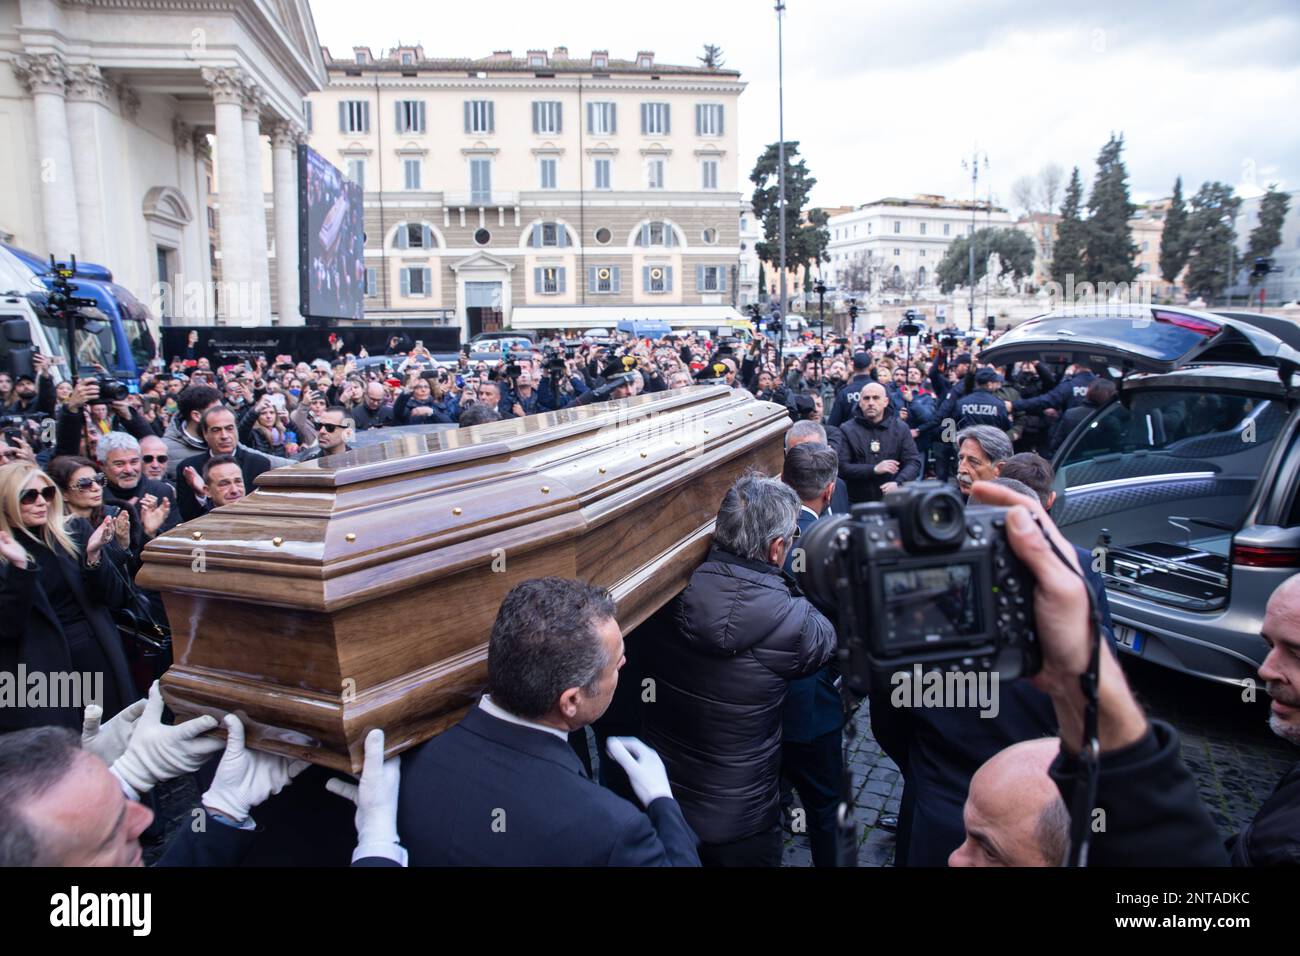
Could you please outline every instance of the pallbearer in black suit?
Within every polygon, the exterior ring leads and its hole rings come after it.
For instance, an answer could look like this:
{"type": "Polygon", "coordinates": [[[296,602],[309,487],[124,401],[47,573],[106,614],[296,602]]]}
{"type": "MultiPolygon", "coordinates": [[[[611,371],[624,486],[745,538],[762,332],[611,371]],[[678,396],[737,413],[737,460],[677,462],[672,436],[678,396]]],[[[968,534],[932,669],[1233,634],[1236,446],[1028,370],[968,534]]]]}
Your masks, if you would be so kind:
{"type": "Polygon", "coordinates": [[[626,771],[645,812],[590,780],[566,737],[602,716],[612,699],[624,650],[614,603],[605,591],[577,581],[551,578],[523,582],[505,596],[492,630],[488,660],[489,691],[459,724],[403,756],[398,825],[412,865],[541,866],[698,866],[697,840],[672,796],[663,764],[653,750],[634,738],[610,738],[609,755],[626,771]]]}

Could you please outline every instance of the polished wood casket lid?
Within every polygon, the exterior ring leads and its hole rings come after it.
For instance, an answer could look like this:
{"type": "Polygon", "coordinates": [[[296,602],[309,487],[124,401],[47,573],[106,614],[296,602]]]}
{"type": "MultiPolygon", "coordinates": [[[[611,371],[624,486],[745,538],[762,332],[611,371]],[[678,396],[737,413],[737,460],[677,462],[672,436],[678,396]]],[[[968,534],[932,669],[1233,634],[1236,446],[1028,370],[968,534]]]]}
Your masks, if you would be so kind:
{"type": "Polygon", "coordinates": [[[501,599],[519,581],[549,575],[582,578],[609,588],[619,605],[619,622],[625,634],[679,592],[707,550],[718,505],[730,484],[747,469],[779,473],[787,410],[718,384],[661,392],[464,429],[404,435],[393,441],[264,473],[249,496],[158,537],[146,549],[138,584],[162,591],[173,633],[175,664],[163,678],[164,694],[178,715],[236,712],[245,720],[251,745],[359,772],[364,734],[372,726],[383,726],[390,754],[419,742],[458,719],[486,683],[486,642],[501,599]]]}

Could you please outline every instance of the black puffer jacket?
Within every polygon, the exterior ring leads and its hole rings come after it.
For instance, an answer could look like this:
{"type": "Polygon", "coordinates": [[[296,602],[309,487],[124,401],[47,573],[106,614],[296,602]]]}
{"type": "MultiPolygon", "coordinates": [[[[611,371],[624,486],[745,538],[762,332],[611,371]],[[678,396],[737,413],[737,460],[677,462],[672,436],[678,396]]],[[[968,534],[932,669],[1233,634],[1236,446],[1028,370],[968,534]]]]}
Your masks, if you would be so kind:
{"type": "Polygon", "coordinates": [[[834,627],[806,598],[780,568],[739,557],[715,548],[695,571],[687,588],[670,604],[671,633],[650,649],[648,670],[655,680],[655,704],[645,707],[648,740],[663,757],[675,795],[688,822],[705,843],[725,843],[752,836],[775,826],[779,819],[778,779],[783,705],[789,680],[815,673],[831,656],[837,643],[834,627]]]}

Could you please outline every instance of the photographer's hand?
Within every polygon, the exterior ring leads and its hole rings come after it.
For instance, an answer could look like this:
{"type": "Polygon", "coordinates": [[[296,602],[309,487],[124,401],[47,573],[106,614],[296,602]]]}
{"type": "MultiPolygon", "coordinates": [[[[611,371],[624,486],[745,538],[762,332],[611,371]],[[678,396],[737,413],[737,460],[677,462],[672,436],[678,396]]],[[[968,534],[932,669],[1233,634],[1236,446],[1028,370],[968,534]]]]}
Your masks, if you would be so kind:
{"type": "MultiPolygon", "coordinates": [[[[1093,631],[1086,586],[1078,571],[1078,560],[1073,546],[1063,537],[1039,502],[989,482],[976,482],[971,491],[983,503],[1011,507],[1007,517],[1007,535],[1010,546],[1036,578],[1034,597],[1036,629],[1043,656],[1042,669],[1031,681],[1052,697],[1064,750],[1077,753],[1083,738],[1085,701],[1079,678],[1086,671],[1097,635],[1093,631]],[[1069,564],[1063,563],[1049,544],[1049,538],[1069,564]]],[[[1118,750],[1139,740],[1146,734],[1148,726],[1145,715],[1127,686],[1122,670],[1106,643],[1101,646],[1098,690],[1100,751],[1118,750]]]]}

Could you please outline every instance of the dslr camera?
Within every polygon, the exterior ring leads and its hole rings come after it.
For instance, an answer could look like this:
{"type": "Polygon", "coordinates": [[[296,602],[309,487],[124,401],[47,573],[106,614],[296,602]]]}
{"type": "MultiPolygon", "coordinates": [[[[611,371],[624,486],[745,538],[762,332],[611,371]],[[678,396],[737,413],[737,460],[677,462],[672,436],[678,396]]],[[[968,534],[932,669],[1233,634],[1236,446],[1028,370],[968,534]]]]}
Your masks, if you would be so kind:
{"type": "Polygon", "coordinates": [[[128,388],[125,384],[110,376],[99,374],[92,378],[99,390],[99,402],[110,403],[125,400],[130,393],[128,388]]]}
{"type": "Polygon", "coordinates": [[[1034,627],[1033,600],[1034,576],[1008,546],[1005,521],[1007,507],[965,504],[959,492],[939,481],[917,481],[885,495],[883,502],[854,505],[850,514],[816,522],[799,540],[806,560],[795,577],[819,607],[836,608],[842,649],[847,649],[845,676],[856,695],[888,685],[891,674],[920,665],[922,671],[998,672],[1000,681],[1035,674],[1041,667],[1041,653],[1034,627]]]}

